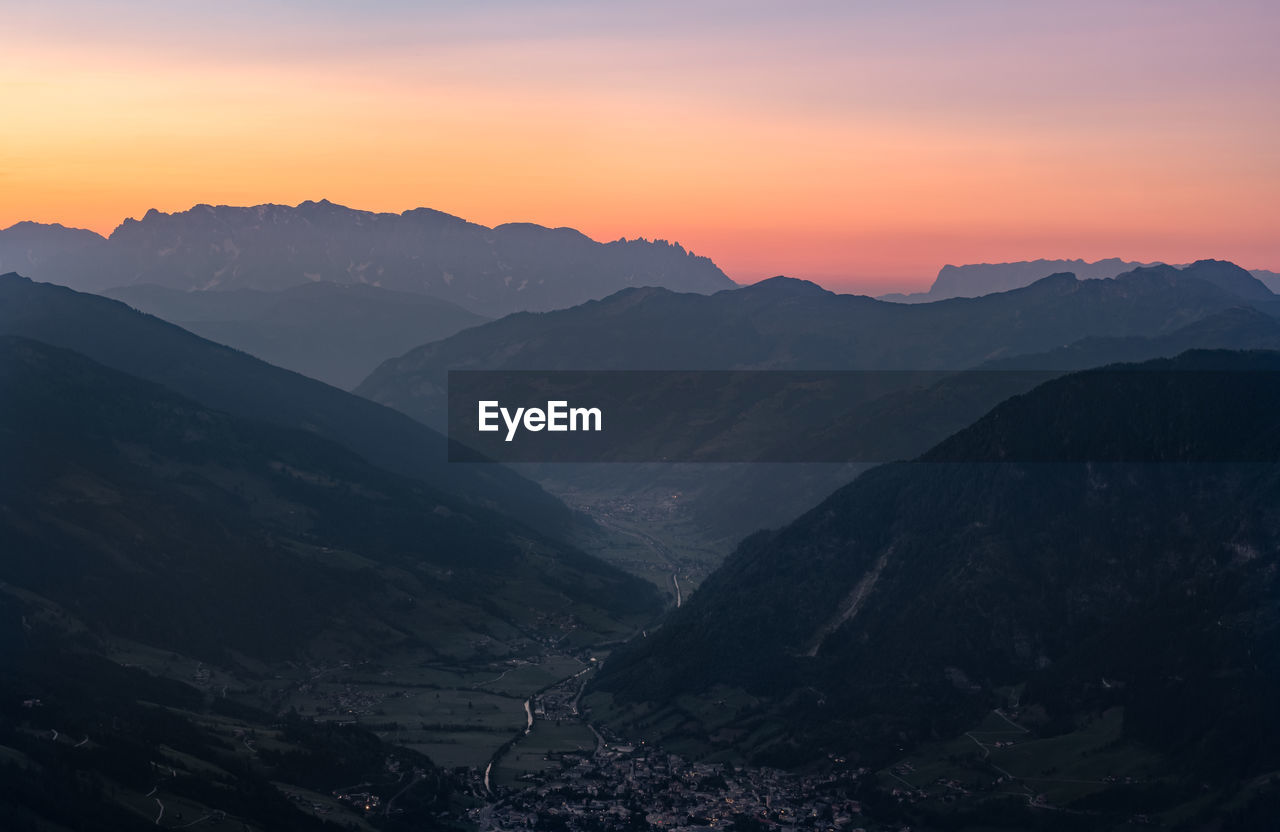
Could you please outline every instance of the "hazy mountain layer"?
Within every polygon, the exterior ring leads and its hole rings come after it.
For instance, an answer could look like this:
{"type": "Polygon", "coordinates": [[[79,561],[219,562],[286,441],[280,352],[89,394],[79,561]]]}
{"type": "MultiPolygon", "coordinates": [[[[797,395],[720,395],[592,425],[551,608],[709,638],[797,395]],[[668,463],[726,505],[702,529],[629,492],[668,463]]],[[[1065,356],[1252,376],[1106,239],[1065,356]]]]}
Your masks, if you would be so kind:
{"type": "MultiPolygon", "coordinates": [[[[901,303],[924,303],[956,297],[970,298],[1020,288],[1055,273],[1071,272],[1081,279],[1109,279],[1134,269],[1159,264],[1125,261],[1117,257],[1091,262],[1080,260],[1041,260],[990,264],[948,265],[941,268],[929,291],[905,294],[895,293],[880,296],[882,300],[901,303]]],[[[1273,292],[1280,288],[1280,276],[1273,272],[1260,270],[1250,270],[1250,274],[1262,282],[1273,292]]]]}
{"type": "Polygon", "coordinates": [[[355,386],[381,363],[427,341],[437,340],[487,320],[450,302],[428,296],[384,290],[361,284],[314,283],[279,291],[240,290],[188,292],[151,285],[129,286],[106,290],[102,294],[176,324],[203,337],[242,350],[274,365],[295,371],[345,390],[355,386]]]}
{"type": "Polygon", "coordinates": [[[425,207],[397,214],[353,210],[324,200],[295,206],[269,205],[246,207],[200,205],[171,215],[151,210],[140,220],[126,219],[106,240],[85,230],[22,223],[0,232],[0,268],[89,291],[134,284],[154,284],[176,289],[284,289],[310,281],[361,284],[443,298],[483,315],[566,307],[631,286],[663,286],[679,291],[711,292],[735,285],[709,259],[692,255],[677,244],[639,239],[601,244],[572,229],[515,223],[489,228],[425,207]]]}
{"type": "Polygon", "coordinates": [[[1253,276],[1262,282],[1270,289],[1274,292],[1280,290],[1280,274],[1274,271],[1262,269],[1254,269],[1249,271],[1253,276]]]}

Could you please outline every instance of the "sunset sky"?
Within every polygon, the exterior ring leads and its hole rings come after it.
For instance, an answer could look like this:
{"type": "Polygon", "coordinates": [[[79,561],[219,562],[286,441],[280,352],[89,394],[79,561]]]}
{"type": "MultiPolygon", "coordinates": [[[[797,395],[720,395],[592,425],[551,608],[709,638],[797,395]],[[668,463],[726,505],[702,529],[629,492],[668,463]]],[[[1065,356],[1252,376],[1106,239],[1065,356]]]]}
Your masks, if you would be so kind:
{"type": "Polygon", "coordinates": [[[1218,256],[1251,268],[1280,268],[1280,3],[1254,2],[919,2],[744,2],[303,2],[5,2],[0,71],[0,227],[28,218],[109,232],[125,217],[208,204],[290,203],[323,198],[358,208],[392,212],[425,205],[489,225],[510,221],[573,226],[600,240],[640,236],[673,240],[712,258],[740,282],[785,272],[843,290],[923,289],[943,264],[1065,257],[1183,261],[1218,256]]]}

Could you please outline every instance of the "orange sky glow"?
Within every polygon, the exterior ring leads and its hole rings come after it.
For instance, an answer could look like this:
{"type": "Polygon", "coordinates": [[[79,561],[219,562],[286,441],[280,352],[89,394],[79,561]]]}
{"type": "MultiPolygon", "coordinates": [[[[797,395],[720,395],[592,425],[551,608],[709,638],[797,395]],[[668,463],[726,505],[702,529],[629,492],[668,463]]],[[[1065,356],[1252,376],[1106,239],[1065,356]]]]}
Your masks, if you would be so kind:
{"type": "Polygon", "coordinates": [[[0,63],[0,228],[27,218],[110,232],[124,217],[216,204],[290,203],[322,198],[376,212],[428,206],[489,225],[515,220],[573,226],[600,240],[641,236],[679,241],[744,283],[782,272],[846,291],[923,290],[942,264],[1061,257],[1184,261],[1218,256],[1251,268],[1280,269],[1280,76],[1272,50],[1280,35],[1280,8],[1268,3],[804,3],[606,4],[387,4],[374,13],[336,2],[255,5],[134,2],[116,5],[55,3],[14,13],[0,63]]]}

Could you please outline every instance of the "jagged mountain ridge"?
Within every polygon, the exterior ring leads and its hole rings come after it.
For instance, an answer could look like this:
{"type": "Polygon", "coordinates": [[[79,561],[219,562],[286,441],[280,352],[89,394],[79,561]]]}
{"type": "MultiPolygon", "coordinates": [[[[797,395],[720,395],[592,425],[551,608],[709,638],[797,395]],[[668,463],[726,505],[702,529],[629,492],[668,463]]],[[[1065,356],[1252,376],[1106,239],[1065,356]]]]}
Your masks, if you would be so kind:
{"type": "Polygon", "coordinates": [[[321,200],[297,205],[219,206],[201,205],[173,214],[150,210],[139,220],[127,219],[105,240],[82,230],[23,223],[0,232],[0,270],[16,270],[35,278],[91,291],[146,282],[185,291],[211,289],[284,289],[310,281],[365,284],[440,297],[483,315],[495,316],[514,311],[561,308],[608,295],[627,286],[661,285],[682,291],[711,292],[735,285],[708,258],[695,256],[679,245],[639,239],[599,243],[574,230],[518,222],[490,228],[424,207],[397,214],[360,211],[321,200]]]}

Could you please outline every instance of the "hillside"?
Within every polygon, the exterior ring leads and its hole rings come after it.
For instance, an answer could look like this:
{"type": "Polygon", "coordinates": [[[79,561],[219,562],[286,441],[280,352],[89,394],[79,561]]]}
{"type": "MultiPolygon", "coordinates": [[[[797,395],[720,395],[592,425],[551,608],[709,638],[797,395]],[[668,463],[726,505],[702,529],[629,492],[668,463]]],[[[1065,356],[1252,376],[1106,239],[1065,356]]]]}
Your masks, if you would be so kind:
{"type": "Polygon", "coordinates": [[[69,608],[95,629],[227,663],[233,653],[273,659],[344,644],[368,654],[382,641],[414,640],[427,652],[447,651],[461,633],[489,633],[522,620],[546,598],[547,611],[577,604],[592,607],[591,616],[620,611],[644,614],[648,599],[639,582],[489,511],[405,478],[383,472],[338,445],[305,432],[240,421],[150,384],[107,369],[74,353],[11,337],[5,340],[0,375],[6,394],[2,412],[4,455],[10,462],[4,481],[6,551],[23,555],[6,561],[4,580],[69,608]]]}
{"type": "Polygon", "coordinates": [[[460,694],[437,667],[471,670],[482,681],[503,661],[548,662],[554,652],[630,633],[658,608],[654,591],[635,579],[484,508],[374,467],[342,446],[307,432],[234,417],[70,352],[27,339],[0,337],[0,551],[0,795],[6,821],[24,829],[134,829],[172,823],[228,820],[254,829],[324,829],[321,817],[366,828],[437,828],[459,782],[424,757],[458,736],[440,730],[442,717],[463,725],[481,755],[502,742],[504,727],[452,716],[451,702],[477,700],[489,720],[520,707],[468,681],[460,694]],[[388,809],[377,814],[336,797],[357,782],[388,809]],[[413,700],[413,736],[384,714],[396,701],[413,700]],[[422,696],[421,678],[431,672],[436,700],[422,696]]]}
{"type": "Polygon", "coordinates": [[[465,497],[544,530],[566,529],[571,520],[567,508],[533,484],[501,466],[448,464],[445,438],[408,418],[363,399],[199,337],[165,321],[133,310],[121,302],[11,275],[0,275],[0,335],[17,335],[73,350],[111,368],[163,385],[206,406],[243,418],[307,431],[338,442],[387,470],[419,479],[439,489],[465,497]]]}
{"type": "Polygon", "coordinates": [[[1280,543],[1280,437],[1273,424],[1280,397],[1280,353],[1191,352],[1174,359],[1069,374],[1009,400],[912,463],[891,464],[869,471],[787,527],[750,537],[661,630],[631,644],[605,667],[597,690],[611,694],[617,724],[639,735],[799,765],[834,753],[880,766],[915,744],[958,736],[994,707],[1016,710],[1038,738],[1070,733],[1107,708],[1123,708],[1123,730],[1114,739],[1159,755],[1146,776],[1155,778],[1204,777],[1231,794],[1250,776],[1276,768],[1280,727],[1269,704],[1280,691],[1277,547],[1280,543]]]}

